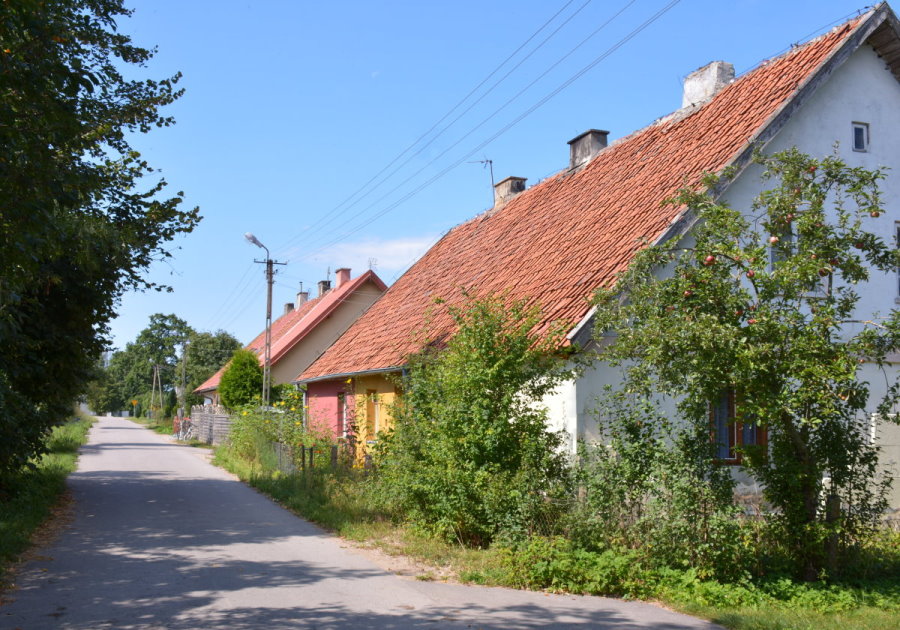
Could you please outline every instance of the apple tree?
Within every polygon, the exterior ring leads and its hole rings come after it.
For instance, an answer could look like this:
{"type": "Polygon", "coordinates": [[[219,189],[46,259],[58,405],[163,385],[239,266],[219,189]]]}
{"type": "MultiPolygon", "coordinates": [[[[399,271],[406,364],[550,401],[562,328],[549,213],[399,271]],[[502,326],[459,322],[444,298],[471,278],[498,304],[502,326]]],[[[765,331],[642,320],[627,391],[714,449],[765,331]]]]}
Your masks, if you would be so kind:
{"type": "Polygon", "coordinates": [[[876,401],[860,371],[865,364],[884,367],[886,356],[900,345],[900,316],[896,309],[882,314],[860,312],[860,291],[875,279],[893,278],[900,259],[897,245],[871,231],[884,212],[879,185],[884,172],[848,166],[836,155],[817,160],[794,149],[769,156],[756,155],[765,188],[745,210],[733,209],[710,192],[726,184],[730,174],[706,177],[701,188],[685,188],[667,203],[687,208],[697,220],[687,237],[643,248],[615,286],[597,292],[596,334],[614,337],[601,354],[606,361],[623,366],[627,389],[671,396],[682,421],[708,438],[708,456],[721,464],[740,463],[761,482],[775,539],[803,578],[814,579],[831,567],[875,526],[886,505],[885,494],[889,481],[878,476],[878,447],[870,441],[867,430],[873,417],[885,419],[898,396],[898,383],[890,381],[885,396],[876,401]],[[727,422],[715,427],[717,409],[727,422]],[[721,433],[750,437],[729,441],[721,433]]]}

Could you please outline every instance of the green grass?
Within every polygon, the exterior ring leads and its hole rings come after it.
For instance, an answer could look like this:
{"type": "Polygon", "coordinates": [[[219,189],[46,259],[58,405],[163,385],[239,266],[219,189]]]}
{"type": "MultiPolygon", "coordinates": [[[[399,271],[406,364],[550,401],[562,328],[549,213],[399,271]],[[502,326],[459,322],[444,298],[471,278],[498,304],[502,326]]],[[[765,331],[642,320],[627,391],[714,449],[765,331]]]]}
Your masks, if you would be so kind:
{"type": "Polygon", "coordinates": [[[65,479],[75,469],[78,449],[87,440],[87,432],[94,420],[87,416],[81,416],[54,429],[47,439],[49,451],[38,460],[34,469],[24,470],[12,480],[10,493],[0,500],[0,577],[12,565],[23,551],[29,547],[32,535],[47,518],[65,490],[65,479]]]}
{"type": "MultiPolygon", "coordinates": [[[[257,450],[252,463],[226,447],[218,448],[214,461],[295,513],[349,539],[376,547],[391,555],[406,555],[427,566],[417,578],[424,580],[454,578],[467,583],[555,591],[632,597],[659,601],[672,608],[738,630],[843,630],[847,629],[900,630],[900,575],[878,580],[860,580],[852,584],[806,584],[784,579],[758,583],[727,584],[699,579],[692,572],[643,568],[630,552],[595,554],[576,549],[565,540],[558,544],[539,539],[515,548],[498,546],[478,550],[436,539],[415,528],[393,522],[380,506],[372,490],[372,480],[353,470],[332,474],[322,469],[289,476],[276,471],[270,454],[257,450]]],[[[882,559],[888,566],[900,566],[900,533],[885,532],[866,553],[882,559]]]]}

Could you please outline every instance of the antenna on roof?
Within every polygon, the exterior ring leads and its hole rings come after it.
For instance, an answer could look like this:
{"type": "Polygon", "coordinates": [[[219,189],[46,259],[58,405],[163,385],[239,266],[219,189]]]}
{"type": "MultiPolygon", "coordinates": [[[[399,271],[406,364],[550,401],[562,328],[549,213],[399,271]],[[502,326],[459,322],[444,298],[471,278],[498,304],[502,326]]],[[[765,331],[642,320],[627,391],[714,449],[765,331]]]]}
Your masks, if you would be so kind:
{"type": "Polygon", "coordinates": [[[368,267],[370,270],[374,270],[377,266],[377,258],[371,257],[368,260],[368,267]]]}
{"type": "Polygon", "coordinates": [[[491,198],[493,203],[493,192],[495,184],[494,181],[493,166],[492,168],[493,161],[485,157],[483,160],[474,161],[470,161],[467,163],[478,163],[482,164],[484,168],[489,168],[490,172],[491,184],[491,198]]]}
{"type": "Polygon", "coordinates": [[[330,281],[331,270],[329,265],[326,271],[326,280],[329,281],[330,281]]]}

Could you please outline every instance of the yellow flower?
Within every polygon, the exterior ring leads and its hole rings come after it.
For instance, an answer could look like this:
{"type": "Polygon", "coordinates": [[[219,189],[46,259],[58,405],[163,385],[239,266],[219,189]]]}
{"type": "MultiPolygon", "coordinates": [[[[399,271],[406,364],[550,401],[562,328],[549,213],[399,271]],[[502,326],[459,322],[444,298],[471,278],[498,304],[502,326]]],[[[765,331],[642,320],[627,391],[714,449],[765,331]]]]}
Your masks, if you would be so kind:
{"type": "Polygon", "coordinates": [[[243,415],[245,416],[249,414],[248,413],[247,411],[243,411],[242,414],[243,415]]]}
{"type": "Polygon", "coordinates": [[[348,384],[352,383],[352,378],[347,378],[345,382],[348,384]]]}
{"type": "Polygon", "coordinates": [[[295,407],[291,407],[290,409],[291,411],[295,411],[296,410],[295,407]]]}

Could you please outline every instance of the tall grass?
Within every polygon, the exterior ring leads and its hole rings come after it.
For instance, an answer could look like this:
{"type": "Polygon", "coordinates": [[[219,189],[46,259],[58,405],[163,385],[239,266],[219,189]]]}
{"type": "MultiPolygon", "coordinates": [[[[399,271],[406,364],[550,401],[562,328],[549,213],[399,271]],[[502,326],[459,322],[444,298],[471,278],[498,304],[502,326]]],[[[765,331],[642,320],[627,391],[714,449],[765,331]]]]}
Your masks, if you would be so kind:
{"type": "Polygon", "coordinates": [[[87,440],[87,433],[95,419],[85,415],[81,415],[53,429],[47,437],[48,452],[35,461],[33,468],[24,469],[7,481],[5,492],[0,498],[0,577],[8,568],[29,545],[34,532],[47,518],[65,490],[65,478],[75,469],[78,449],[87,440]]]}

